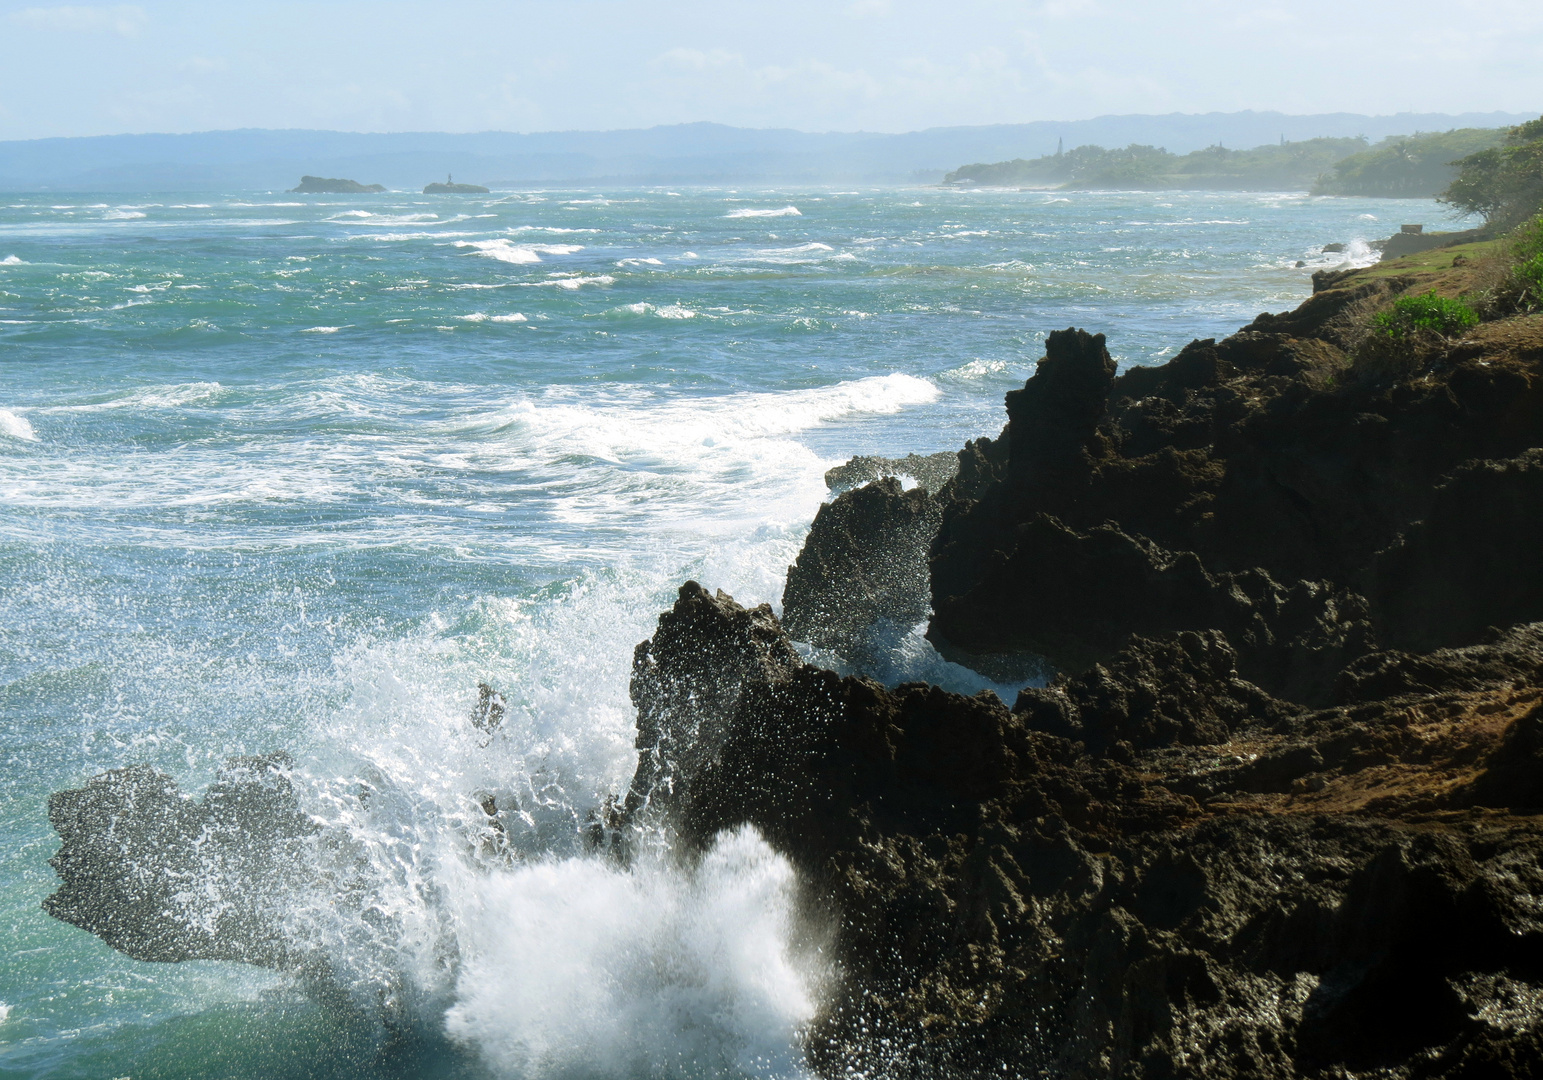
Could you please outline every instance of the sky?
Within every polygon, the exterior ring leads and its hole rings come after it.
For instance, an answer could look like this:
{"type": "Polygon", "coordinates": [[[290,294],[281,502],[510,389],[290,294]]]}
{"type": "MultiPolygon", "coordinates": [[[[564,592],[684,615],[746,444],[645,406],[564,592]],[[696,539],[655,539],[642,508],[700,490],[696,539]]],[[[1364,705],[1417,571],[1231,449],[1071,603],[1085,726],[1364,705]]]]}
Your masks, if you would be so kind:
{"type": "Polygon", "coordinates": [[[817,131],[906,131],[938,126],[1082,119],[1104,114],[1274,110],[1290,113],[1543,112],[1543,3],[1538,0],[1294,0],[1290,3],[1184,0],[1138,3],[1121,0],[948,0],[781,0],[775,3],[722,0],[313,0],[303,3],[218,0],[58,5],[0,0],[0,139],[244,128],[316,128],[355,131],[530,131],[631,128],[696,121],[817,131]]]}

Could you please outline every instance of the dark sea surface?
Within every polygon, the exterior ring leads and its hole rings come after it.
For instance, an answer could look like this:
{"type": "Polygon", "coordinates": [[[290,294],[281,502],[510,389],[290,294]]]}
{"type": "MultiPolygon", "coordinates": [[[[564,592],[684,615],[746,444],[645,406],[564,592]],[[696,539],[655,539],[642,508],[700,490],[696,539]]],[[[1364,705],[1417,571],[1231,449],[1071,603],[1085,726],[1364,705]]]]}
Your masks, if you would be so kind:
{"type": "MultiPolygon", "coordinates": [[[[1324,243],[1387,236],[1403,221],[1442,222],[1435,204],[1263,194],[650,189],[450,196],[0,197],[0,1077],[798,1076],[798,1033],[830,982],[790,919],[791,870],[753,833],[726,837],[696,872],[676,869],[663,852],[625,870],[585,853],[581,826],[605,795],[624,791],[632,764],[631,652],[686,578],[774,607],[832,466],[854,454],[950,451],[1002,426],[1001,396],[1031,374],[1046,331],[1076,325],[1104,334],[1121,365],[1162,363],[1193,337],[1219,337],[1308,295],[1311,270],[1372,257],[1316,254],[1324,243]],[[112,767],[151,763],[196,794],[229,755],[289,750],[304,803],[327,837],[312,891],[294,898],[291,929],[328,955],[341,991],[325,1009],[284,976],[233,964],[140,964],[39,910],[55,883],[46,796],[112,767]],[[509,719],[492,740],[467,722],[481,680],[506,695],[509,719]],[[512,854],[490,854],[478,836],[483,792],[507,808],[512,854]],[[362,904],[333,902],[343,875],[362,904]]],[[[974,690],[987,682],[936,657],[917,632],[896,651],[892,673],[974,690]]]]}

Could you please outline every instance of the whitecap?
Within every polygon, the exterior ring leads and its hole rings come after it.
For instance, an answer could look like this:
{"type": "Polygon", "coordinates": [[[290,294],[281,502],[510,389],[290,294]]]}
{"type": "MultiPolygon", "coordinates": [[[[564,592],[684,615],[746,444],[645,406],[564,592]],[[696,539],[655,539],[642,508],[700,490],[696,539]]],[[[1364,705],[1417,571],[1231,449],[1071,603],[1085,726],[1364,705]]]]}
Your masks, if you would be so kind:
{"type": "Polygon", "coordinates": [[[561,288],[567,290],[577,290],[586,284],[605,285],[614,284],[615,280],[614,276],[602,274],[586,276],[578,275],[551,278],[545,281],[533,282],[522,282],[517,284],[527,287],[537,287],[548,286],[561,288]]]}
{"type": "Polygon", "coordinates": [[[789,205],[778,209],[765,209],[743,208],[731,211],[724,216],[729,219],[744,218],[769,218],[789,216],[803,216],[797,207],[789,205]]]}
{"type": "Polygon", "coordinates": [[[512,313],[492,316],[490,321],[498,323],[518,323],[528,321],[526,315],[516,312],[512,313]]]}
{"type": "Polygon", "coordinates": [[[137,210],[115,209],[107,211],[103,216],[104,220],[114,221],[119,220],[128,220],[141,219],[147,216],[145,212],[137,210]]]}
{"type": "Polygon", "coordinates": [[[660,266],[664,264],[661,259],[649,257],[635,257],[620,259],[616,264],[619,267],[642,265],[660,266]]]}
{"type": "Polygon", "coordinates": [[[564,244],[516,244],[504,237],[490,240],[456,241],[455,247],[475,249],[475,254],[514,264],[526,264],[541,263],[541,255],[565,255],[583,251],[582,245],[564,244]]]}
{"type": "Polygon", "coordinates": [[[340,326],[313,326],[315,327],[305,328],[300,332],[304,333],[333,334],[344,328],[340,326]]]}
{"type": "Polygon", "coordinates": [[[8,410],[0,408],[0,434],[16,439],[26,441],[37,441],[37,437],[32,426],[28,420],[8,410]]]}
{"type": "Polygon", "coordinates": [[[459,316],[457,318],[462,321],[477,323],[487,321],[489,317],[486,313],[480,312],[475,312],[470,314],[459,316]]]}
{"type": "Polygon", "coordinates": [[[512,233],[533,232],[544,232],[556,234],[590,234],[597,233],[601,230],[594,228],[572,228],[536,225],[522,225],[506,230],[512,233]]]}
{"type": "Polygon", "coordinates": [[[4,1002],[0,1002],[0,1024],[4,1023],[8,1020],[11,1010],[11,1006],[4,1002]]]}
{"type": "Polygon", "coordinates": [[[698,313],[679,304],[672,304],[657,309],[655,313],[660,318],[675,320],[682,320],[695,318],[698,313]]]}
{"type": "Polygon", "coordinates": [[[995,360],[975,359],[943,373],[942,377],[964,380],[973,380],[1005,373],[1009,367],[1005,360],[995,360]]]}
{"type": "Polygon", "coordinates": [[[0,259],[0,265],[8,266],[23,265],[27,265],[24,261],[17,256],[13,254],[7,256],[3,259],[0,259]]]}

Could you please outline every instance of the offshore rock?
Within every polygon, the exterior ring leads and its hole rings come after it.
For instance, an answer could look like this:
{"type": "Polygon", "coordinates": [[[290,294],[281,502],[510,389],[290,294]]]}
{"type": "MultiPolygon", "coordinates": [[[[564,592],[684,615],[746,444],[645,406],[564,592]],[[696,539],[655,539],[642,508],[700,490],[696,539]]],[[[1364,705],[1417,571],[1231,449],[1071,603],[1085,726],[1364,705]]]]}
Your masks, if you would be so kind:
{"type": "Polygon", "coordinates": [[[376,184],[364,185],[350,179],[326,178],[305,175],[295,189],[289,189],[289,193],[322,194],[380,193],[386,190],[382,185],[376,184]]]}
{"type": "Polygon", "coordinates": [[[237,961],[281,969],[302,967],[307,955],[294,949],[283,932],[287,887],[298,883],[304,854],[318,829],[299,809],[288,775],[291,761],[283,753],[230,760],[199,802],[182,795],[171,778],[145,765],[114,770],[90,779],[84,787],[50,795],[47,814],[63,845],[50,862],[63,881],[58,890],[42,902],[46,913],[99,936],[112,947],[138,960],[169,961],[200,959],[237,961]]]}

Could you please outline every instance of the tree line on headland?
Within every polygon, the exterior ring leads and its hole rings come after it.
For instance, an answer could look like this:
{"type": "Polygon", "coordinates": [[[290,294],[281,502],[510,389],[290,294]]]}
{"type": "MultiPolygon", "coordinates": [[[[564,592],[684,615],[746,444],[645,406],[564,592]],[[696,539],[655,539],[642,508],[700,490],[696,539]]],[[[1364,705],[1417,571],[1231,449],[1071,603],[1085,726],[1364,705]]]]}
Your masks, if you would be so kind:
{"type": "Polygon", "coordinates": [[[1089,144],[1037,158],[965,165],[945,175],[945,183],[1073,189],[1154,189],[1311,190],[1313,194],[1385,197],[1432,197],[1445,192],[1466,165],[1464,176],[1495,173],[1495,183],[1537,164],[1536,157],[1516,148],[1539,139],[1538,122],[1514,128],[1467,128],[1386,138],[1372,146],[1365,138],[1318,138],[1233,150],[1218,145],[1179,156],[1157,146],[1134,144],[1116,150],[1089,144]]]}

